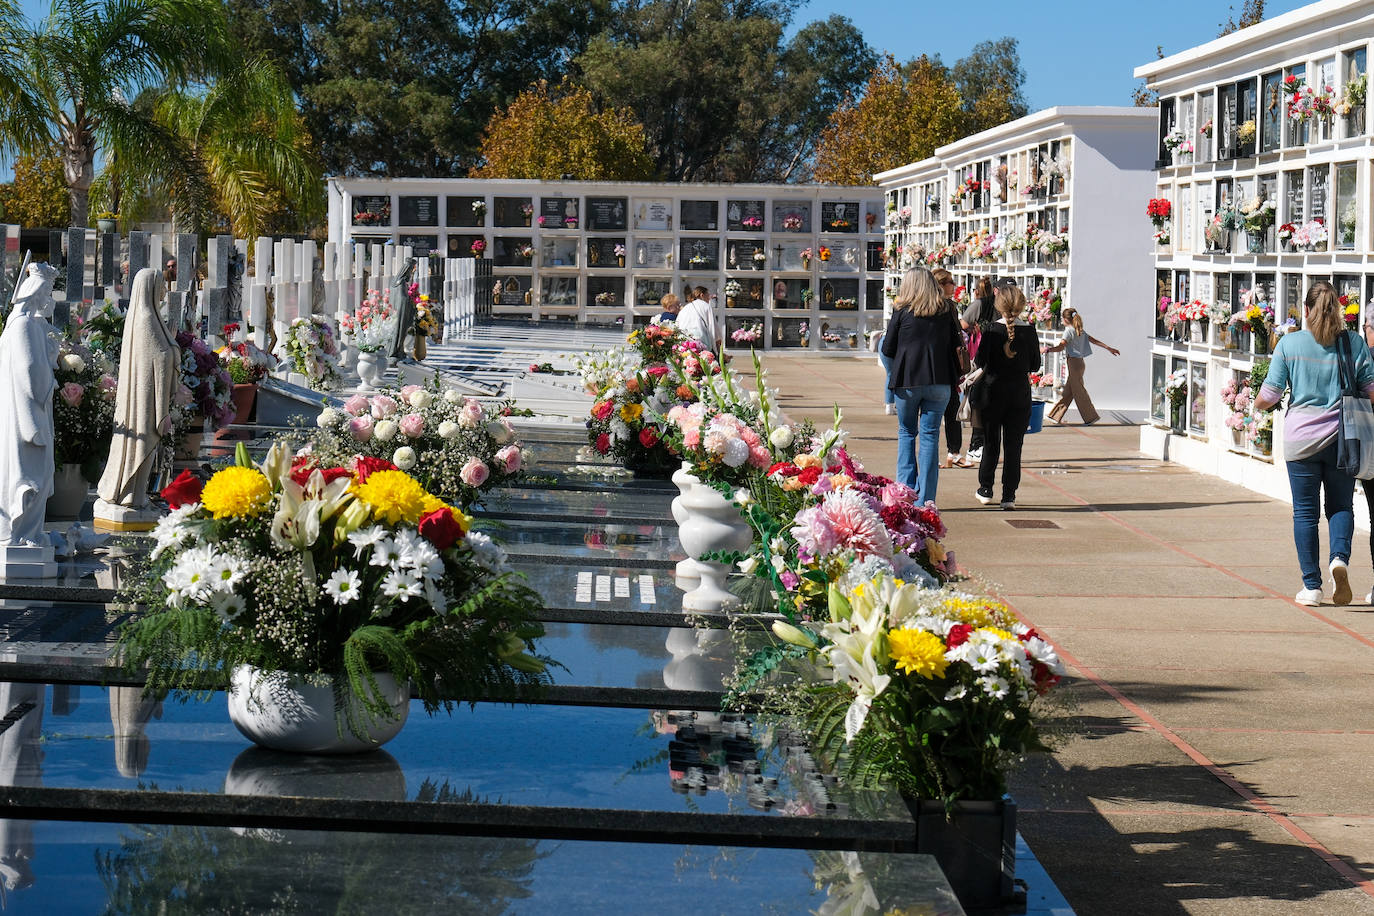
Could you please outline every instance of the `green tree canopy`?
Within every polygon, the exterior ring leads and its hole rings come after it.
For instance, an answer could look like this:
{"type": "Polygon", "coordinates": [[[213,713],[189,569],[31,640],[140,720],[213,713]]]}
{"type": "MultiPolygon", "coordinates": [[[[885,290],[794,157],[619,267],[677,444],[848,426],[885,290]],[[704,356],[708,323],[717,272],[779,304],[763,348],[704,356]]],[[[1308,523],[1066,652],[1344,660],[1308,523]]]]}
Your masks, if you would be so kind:
{"type": "Polygon", "coordinates": [[[590,92],[566,82],[555,93],[543,82],[523,93],[506,109],[493,117],[484,135],[481,149],[482,165],[472,173],[474,177],[556,180],[567,177],[577,180],[608,180],[633,181],[652,179],[655,165],[646,150],[643,128],[626,109],[597,110],[590,92]]]}
{"type": "Polygon", "coordinates": [[[0,203],[5,221],[28,227],[67,227],[70,223],[70,202],[61,162],[54,157],[36,157],[21,155],[15,160],[13,181],[0,186],[0,203]]]}

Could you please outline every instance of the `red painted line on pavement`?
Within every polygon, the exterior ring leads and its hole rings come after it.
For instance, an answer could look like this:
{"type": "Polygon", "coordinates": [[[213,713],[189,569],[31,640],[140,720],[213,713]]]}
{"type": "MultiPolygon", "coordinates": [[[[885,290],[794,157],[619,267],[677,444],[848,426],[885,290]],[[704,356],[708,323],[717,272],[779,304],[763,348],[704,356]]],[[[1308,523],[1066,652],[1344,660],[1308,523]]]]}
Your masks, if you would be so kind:
{"type": "MultiPolygon", "coordinates": [[[[1224,574],[1240,582],[1286,602],[1312,617],[1344,633],[1367,647],[1374,649],[1374,639],[1369,638],[1310,608],[1296,603],[1293,599],[1196,554],[1178,547],[1171,543],[1138,527],[1114,514],[1097,509],[1093,504],[1045,479],[1040,474],[1031,473],[1027,474],[1066,498],[1092,510],[1098,515],[1140,536],[1224,574]]],[[[1163,596],[1142,596],[1158,599],[1163,596]]]]}

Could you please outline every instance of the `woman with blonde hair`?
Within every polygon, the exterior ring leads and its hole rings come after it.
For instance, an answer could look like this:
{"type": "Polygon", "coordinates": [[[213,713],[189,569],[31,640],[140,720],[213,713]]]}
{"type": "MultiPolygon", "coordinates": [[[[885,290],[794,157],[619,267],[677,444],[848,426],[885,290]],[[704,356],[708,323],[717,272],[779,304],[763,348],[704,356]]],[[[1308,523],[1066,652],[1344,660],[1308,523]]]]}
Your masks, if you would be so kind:
{"type": "Polygon", "coordinates": [[[961,345],[958,324],[947,306],[932,272],[918,266],[905,272],[893,304],[893,314],[880,345],[882,352],[891,362],[887,385],[895,394],[899,426],[898,439],[897,480],[916,491],[921,502],[935,502],[939,467],[938,453],[940,422],[959,374],[958,349],[961,345]]]}
{"type": "Polygon", "coordinates": [[[1346,332],[1343,311],[1333,286],[1323,280],[1313,284],[1305,297],[1304,330],[1284,334],[1275,350],[1267,376],[1253,404],[1257,410],[1270,410],[1278,405],[1286,389],[1291,395],[1284,416],[1284,457],[1292,494],[1294,541],[1304,586],[1293,599],[1302,606],[1318,606],[1323,598],[1320,562],[1320,518],[1324,502],[1329,537],[1329,569],[1333,585],[1333,605],[1344,606],[1352,601],[1348,570],[1353,534],[1353,477],[1338,467],[1337,458],[1340,403],[1343,391],[1340,363],[1348,359],[1353,367],[1355,387],[1374,401],[1374,367],[1367,347],[1354,331],[1346,332]]]}
{"type": "Polygon", "coordinates": [[[1001,509],[1013,510],[1021,475],[1022,446],[1028,427],[1032,401],[1029,373],[1041,368],[1040,348],[1034,330],[1020,318],[1026,303],[1024,293],[1014,285],[1004,283],[996,289],[994,303],[1000,318],[989,327],[978,346],[976,361],[990,381],[977,385],[987,392],[981,403],[973,405],[980,410],[985,439],[978,470],[979,486],[975,494],[976,500],[986,505],[994,502],[993,488],[1000,452],[1005,451],[1002,473],[1001,509]]]}
{"type": "Polygon", "coordinates": [[[1065,326],[1061,341],[1043,352],[1050,353],[1066,349],[1067,378],[1063,394],[1047,413],[1056,423],[1063,423],[1063,418],[1071,403],[1076,403],[1083,425],[1091,425],[1100,418],[1084,385],[1085,360],[1092,352],[1092,344],[1102,347],[1115,356],[1119,356],[1121,352],[1086,333],[1081,315],[1076,309],[1065,307],[1060,314],[1065,326]]]}

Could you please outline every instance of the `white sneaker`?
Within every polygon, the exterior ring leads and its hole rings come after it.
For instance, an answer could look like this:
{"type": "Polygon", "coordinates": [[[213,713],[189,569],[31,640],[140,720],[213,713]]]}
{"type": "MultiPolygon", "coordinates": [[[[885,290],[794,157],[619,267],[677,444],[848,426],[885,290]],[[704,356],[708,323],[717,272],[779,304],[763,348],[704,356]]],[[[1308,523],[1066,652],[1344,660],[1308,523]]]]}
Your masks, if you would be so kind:
{"type": "Polygon", "coordinates": [[[1015,500],[1003,500],[1000,505],[1001,509],[1007,511],[1011,511],[1015,509],[1015,500]]]}
{"type": "Polygon", "coordinates": [[[989,505],[994,502],[994,498],[991,492],[980,489],[975,492],[975,497],[982,505],[989,505]]]}
{"type": "Polygon", "coordinates": [[[888,403],[884,405],[884,413],[887,415],[891,415],[895,414],[895,404],[888,403]]]}
{"type": "Polygon", "coordinates": [[[1320,606],[1323,596],[1321,589],[1307,589],[1305,588],[1297,593],[1294,600],[1297,604],[1309,607],[1315,607],[1320,606]]]}
{"type": "Polygon", "coordinates": [[[1370,605],[1374,605],[1374,589],[1370,593],[1365,596],[1365,603],[1370,605]]]}
{"type": "Polygon", "coordinates": [[[1346,606],[1351,603],[1353,596],[1349,582],[1348,565],[1345,560],[1338,557],[1330,560],[1329,569],[1333,583],[1333,604],[1337,606],[1346,606]]]}
{"type": "Polygon", "coordinates": [[[967,458],[971,461],[976,463],[981,461],[982,453],[983,451],[981,447],[977,449],[969,449],[967,453],[967,458]]]}

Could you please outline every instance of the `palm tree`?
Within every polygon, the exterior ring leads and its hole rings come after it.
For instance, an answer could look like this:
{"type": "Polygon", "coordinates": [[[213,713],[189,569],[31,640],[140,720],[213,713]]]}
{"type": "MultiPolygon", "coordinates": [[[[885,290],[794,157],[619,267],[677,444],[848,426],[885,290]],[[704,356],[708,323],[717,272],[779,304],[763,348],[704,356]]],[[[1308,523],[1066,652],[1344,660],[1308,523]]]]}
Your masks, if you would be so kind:
{"type": "Polygon", "coordinates": [[[290,90],[280,69],[264,59],[252,60],[198,91],[174,90],[161,93],[155,104],[155,122],[180,143],[184,156],[175,171],[159,173],[142,168],[137,183],[169,200],[180,231],[201,232],[216,213],[226,218],[234,234],[245,239],[258,236],[274,207],[285,204],[304,220],[321,214],[324,199],[321,170],[290,90]]]}
{"type": "Polygon", "coordinates": [[[32,29],[19,32],[23,73],[14,104],[4,105],[5,74],[0,70],[0,143],[7,151],[43,154],[56,150],[62,161],[75,225],[87,225],[89,190],[96,175],[97,150],[115,154],[144,168],[173,174],[184,156],[180,140],[144,110],[131,105],[126,99],[149,87],[178,86],[229,71],[232,65],[224,7],[220,0],[54,0],[47,18],[32,29]]]}

